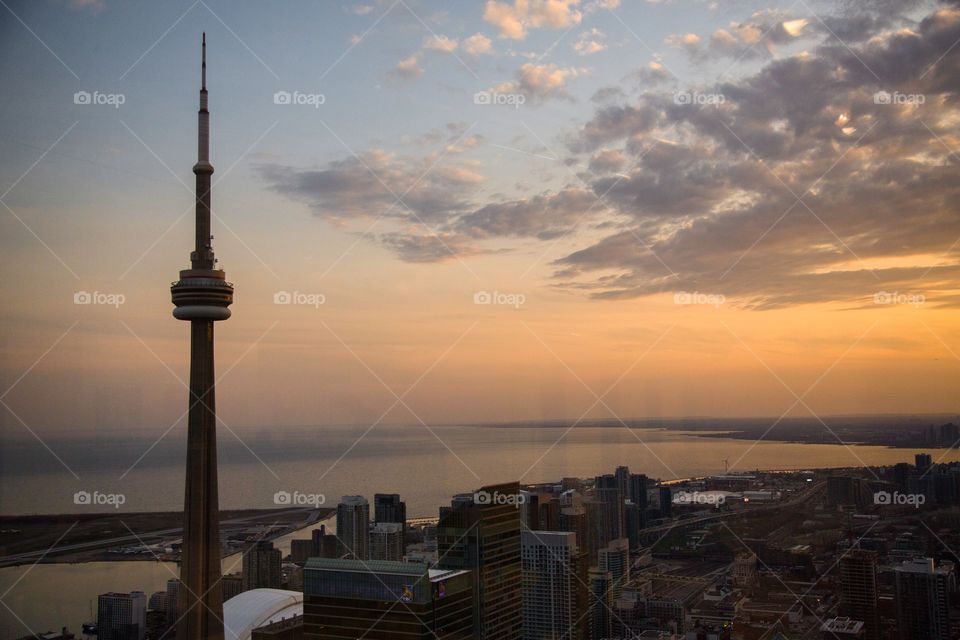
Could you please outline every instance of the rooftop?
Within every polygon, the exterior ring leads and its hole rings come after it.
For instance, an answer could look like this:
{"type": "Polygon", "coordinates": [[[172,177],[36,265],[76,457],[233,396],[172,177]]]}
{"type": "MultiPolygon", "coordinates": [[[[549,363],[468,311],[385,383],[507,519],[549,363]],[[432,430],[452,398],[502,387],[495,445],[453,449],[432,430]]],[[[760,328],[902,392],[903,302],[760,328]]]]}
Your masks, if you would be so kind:
{"type": "Polygon", "coordinates": [[[854,620],[847,617],[839,617],[825,621],[821,626],[819,630],[836,633],[843,633],[856,634],[861,632],[864,626],[864,621],[854,620]]]}

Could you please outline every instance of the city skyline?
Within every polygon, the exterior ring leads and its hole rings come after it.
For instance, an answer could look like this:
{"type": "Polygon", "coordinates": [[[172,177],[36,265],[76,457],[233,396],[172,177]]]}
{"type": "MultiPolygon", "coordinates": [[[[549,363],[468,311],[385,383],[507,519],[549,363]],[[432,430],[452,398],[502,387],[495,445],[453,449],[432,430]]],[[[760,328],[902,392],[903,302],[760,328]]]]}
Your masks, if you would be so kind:
{"type": "Polygon", "coordinates": [[[187,365],[176,328],[164,321],[163,274],[189,237],[187,165],[194,147],[182,125],[190,99],[177,70],[189,66],[188,43],[204,28],[217,38],[220,175],[213,205],[219,255],[243,287],[240,317],[221,333],[223,420],[232,426],[513,422],[517,420],[677,416],[798,416],[897,413],[957,413],[956,239],[960,234],[947,175],[952,161],[953,33],[960,25],[952,3],[732,3],[586,3],[496,3],[446,10],[429,2],[286,6],[264,22],[250,10],[203,3],[129,11],[101,1],[6,6],[9,51],[2,69],[18,98],[0,104],[9,144],[4,160],[6,299],[5,424],[12,437],[32,438],[19,419],[42,438],[99,428],[161,433],[174,421],[187,365]],[[74,295],[96,292],[123,303],[74,304],[74,295]],[[288,27],[310,15],[328,38],[288,27]],[[484,104],[477,94],[522,97],[523,104],[484,104]],[[43,402],[47,387],[61,387],[63,403],[43,402]],[[22,284],[43,277],[46,296],[22,284]],[[783,88],[776,104],[766,97],[776,82],[783,88]],[[118,250],[98,252],[95,234],[118,250]],[[80,46],[99,38],[111,44],[105,49],[80,46]],[[157,391],[148,398],[132,392],[145,384],[157,391]]]}
{"type": "Polygon", "coordinates": [[[960,521],[960,221],[956,173],[960,160],[960,0],[488,0],[450,5],[439,0],[293,0],[273,7],[219,0],[133,5],[109,0],[0,0],[0,72],[8,89],[0,103],[0,252],[3,256],[0,381],[0,633],[22,640],[146,640],[283,640],[410,637],[437,640],[773,640],[957,640],[960,521]]]}

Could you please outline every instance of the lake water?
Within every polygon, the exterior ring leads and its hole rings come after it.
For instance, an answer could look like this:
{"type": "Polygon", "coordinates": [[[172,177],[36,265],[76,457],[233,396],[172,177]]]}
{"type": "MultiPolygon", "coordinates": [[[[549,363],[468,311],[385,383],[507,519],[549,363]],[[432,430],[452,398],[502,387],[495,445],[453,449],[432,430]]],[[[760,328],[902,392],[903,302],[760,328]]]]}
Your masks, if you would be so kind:
{"type": "MultiPolygon", "coordinates": [[[[736,471],[889,465],[912,460],[917,450],[868,446],[814,445],[699,437],[674,431],[632,430],[621,427],[561,428],[529,427],[422,427],[377,427],[364,435],[364,428],[347,428],[241,433],[239,438],[220,430],[220,487],[222,508],[273,507],[276,491],[326,496],[327,505],[334,505],[341,495],[398,492],[407,501],[409,517],[431,516],[456,493],[473,490],[482,484],[519,479],[528,483],[557,480],[565,476],[589,477],[626,463],[633,471],[666,480],[724,472],[725,460],[736,471]]],[[[3,514],[44,513],[78,513],[91,508],[74,504],[72,495],[78,490],[122,493],[126,500],[119,512],[174,510],[182,509],[184,442],[166,438],[155,444],[155,439],[107,437],[94,441],[51,446],[80,478],[75,480],[50,454],[29,443],[4,447],[0,501],[3,514]]],[[[89,617],[88,604],[105,591],[160,591],[177,567],[155,562],[94,563],[27,566],[0,569],[0,598],[14,613],[0,605],[0,640],[67,625],[75,633],[89,617]]],[[[935,459],[946,454],[944,461],[960,461],[960,451],[932,451],[935,459]]],[[[239,570],[235,558],[225,560],[225,569],[239,570]]]]}

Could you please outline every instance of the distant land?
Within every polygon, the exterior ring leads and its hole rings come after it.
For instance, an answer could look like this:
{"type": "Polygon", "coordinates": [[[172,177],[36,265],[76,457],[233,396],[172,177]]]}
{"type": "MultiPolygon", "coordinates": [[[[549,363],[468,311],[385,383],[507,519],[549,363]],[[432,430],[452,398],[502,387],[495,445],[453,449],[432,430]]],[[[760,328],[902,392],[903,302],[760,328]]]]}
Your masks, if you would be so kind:
{"type": "MultiPolygon", "coordinates": [[[[614,428],[650,429],[689,433],[702,436],[749,440],[762,439],[773,442],[820,444],[858,444],[904,448],[958,448],[960,413],[938,414],[856,414],[779,418],[775,416],[759,417],[632,417],[576,420],[569,418],[491,422],[466,421],[431,424],[432,428],[455,428],[460,427],[497,429],[526,428],[614,428]]],[[[100,427],[89,434],[77,429],[46,433],[46,441],[86,449],[88,454],[95,454],[97,449],[107,446],[113,449],[130,450],[139,456],[142,441],[153,442],[157,432],[147,429],[100,427]]],[[[318,430],[367,429],[368,423],[355,424],[246,426],[234,425],[233,431],[255,443],[272,446],[286,439],[308,438],[318,430]]],[[[170,462],[179,464],[184,433],[176,431],[161,439],[160,445],[174,445],[176,455],[170,462]]],[[[27,433],[9,433],[4,442],[9,446],[25,443],[33,447],[35,440],[27,433]]],[[[419,423],[381,423],[378,428],[387,429],[423,428],[419,423]]],[[[3,460],[14,467],[21,461],[15,456],[3,460]]],[[[229,447],[231,443],[226,441],[221,447],[229,447]]]]}
{"type": "MultiPolygon", "coordinates": [[[[880,415],[854,415],[799,418],[712,418],[708,417],[587,420],[577,424],[576,428],[605,428],[625,426],[636,429],[659,429],[667,431],[702,432],[703,437],[718,437],[734,439],[813,444],[856,444],[906,448],[960,448],[960,414],[920,414],[900,415],[884,414],[880,415]]],[[[563,428],[571,425],[572,421],[550,420],[545,421],[493,424],[471,424],[462,426],[500,428],[523,427],[563,428]]]]}

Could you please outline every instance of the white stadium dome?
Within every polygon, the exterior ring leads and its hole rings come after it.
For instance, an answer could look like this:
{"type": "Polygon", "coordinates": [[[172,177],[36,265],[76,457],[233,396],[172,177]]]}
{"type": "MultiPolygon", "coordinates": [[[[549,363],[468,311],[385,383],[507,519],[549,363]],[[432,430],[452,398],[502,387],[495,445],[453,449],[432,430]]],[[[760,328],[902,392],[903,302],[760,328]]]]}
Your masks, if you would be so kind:
{"type": "Polygon", "coordinates": [[[303,592],[264,588],[246,591],[224,602],[224,622],[225,640],[250,640],[252,630],[282,619],[303,614],[303,592]]]}

